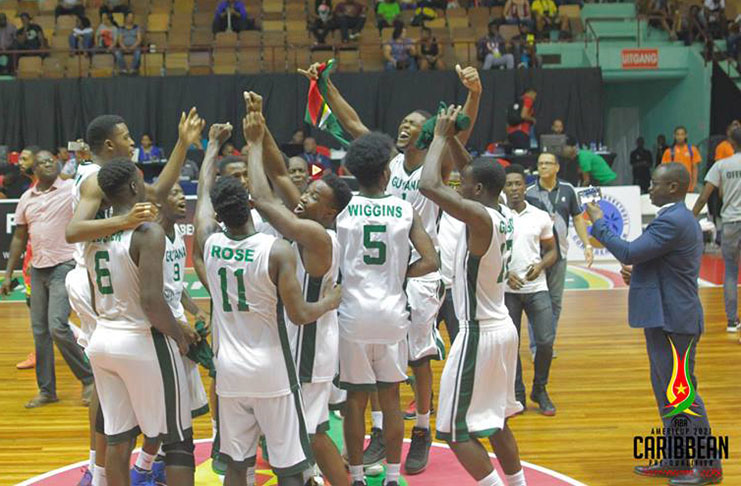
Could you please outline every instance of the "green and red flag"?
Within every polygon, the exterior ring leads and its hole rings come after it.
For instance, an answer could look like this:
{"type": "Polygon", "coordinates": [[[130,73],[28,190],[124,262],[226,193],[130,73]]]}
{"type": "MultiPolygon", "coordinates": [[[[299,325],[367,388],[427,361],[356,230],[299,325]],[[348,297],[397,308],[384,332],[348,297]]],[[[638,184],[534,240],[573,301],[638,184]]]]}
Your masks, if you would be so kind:
{"type": "Polygon", "coordinates": [[[336,62],[333,58],[328,61],[321,64],[318,69],[318,79],[314,80],[310,80],[307,105],[305,115],[305,121],[315,127],[328,132],[345,147],[349,146],[349,142],[345,137],[341,126],[325,100],[326,96],[329,76],[336,67],[336,62]]]}
{"type": "Polygon", "coordinates": [[[673,369],[672,376],[667,387],[666,394],[669,404],[665,408],[673,408],[662,417],[667,418],[683,413],[695,416],[700,416],[689,408],[694,404],[696,393],[690,377],[689,360],[689,356],[694,340],[690,341],[684,356],[680,356],[670,337],[669,340],[672,348],[673,360],[673,369]]]}

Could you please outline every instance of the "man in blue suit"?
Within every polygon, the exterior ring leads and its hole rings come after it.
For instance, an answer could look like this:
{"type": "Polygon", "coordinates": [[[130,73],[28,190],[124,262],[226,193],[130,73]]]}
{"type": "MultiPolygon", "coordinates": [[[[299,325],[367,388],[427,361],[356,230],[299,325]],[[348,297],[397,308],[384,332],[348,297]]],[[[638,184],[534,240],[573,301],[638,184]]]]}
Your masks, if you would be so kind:
{"type": "MultiPolygon", "coordinates": [[[[631,242],[624,241],[609,228],[598,205],[593,203],[587,204],[587,212],[593,223],[592,235],[606,247],[623,265],[623,277],[629,285],[629,325],[644,330],[650,366],[652,386],[665,429],[674,432],[666,435],[667,440],[675,440],[677,431],[686,438],[710,435],[710,427],[703,401],[697,391],[697,380],[694,374],[696,345],[703,331],[703,310],[699,299],[697,283],[703,246],[701,230],[693,214],[683,203],[691,180],[688,171],[679,163],[667,163],[656,169],[651,179],[650,196],[652,204],[660,208],[655,219],[639,238],[631,242]],[[674,375],[675,350],[679,359],[685,358],[686,366],[680,367],[678,375],[674,375]],[[680,422],[690,426],[678,428],[680,422]]],[[[696,486],[720,483],[723,477],[719,459],[695,456],[679,461],[663,461],[651,466],[634,468],[637,474],[655,477],[669,477],[669,485],[696,486]],[[694,459],[691,467],[688,459],[694,459]]]]}

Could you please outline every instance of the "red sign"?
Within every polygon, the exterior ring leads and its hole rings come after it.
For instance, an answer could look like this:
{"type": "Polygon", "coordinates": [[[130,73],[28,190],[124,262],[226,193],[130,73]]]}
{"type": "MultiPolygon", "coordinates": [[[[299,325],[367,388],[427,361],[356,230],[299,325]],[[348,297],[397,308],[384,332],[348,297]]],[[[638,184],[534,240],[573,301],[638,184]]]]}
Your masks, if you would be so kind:
{"type": "Polygon", "coordinates": [[[621,53],[622,69],[657,69],[659,56],[658,53],[658,49],[623,49],[621,53]]]}

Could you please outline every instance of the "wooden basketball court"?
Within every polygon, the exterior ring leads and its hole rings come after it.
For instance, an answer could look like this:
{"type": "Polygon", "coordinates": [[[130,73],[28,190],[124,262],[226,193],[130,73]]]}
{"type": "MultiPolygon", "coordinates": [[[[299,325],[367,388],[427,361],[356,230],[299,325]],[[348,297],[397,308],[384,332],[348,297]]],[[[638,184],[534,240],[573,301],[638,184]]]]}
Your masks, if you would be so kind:
{"type": "MultiPolygon", "coordinates": [[[[549,393],[559,411],[552,419],[541,416],[532,408],[510,422],[518,440],[522,460],[560,472],[590,486],[631,486],[665,484],[665,480],[641,478],[632,474],[632,467],[646,462],[633,459],[633,437],[650,435],[651,428],[661,426],[650,386],[646,352],[641,331],[627,326],[627,289],[566,291],[556,347],[558,355],[552,366],[549,393]]],[[[17,371],[15,367],[33,348],[27,307],[20,303],[2,303],[0,309],[4,343],[0,348],[0,460],[0,486],[15,484],[30,477],[88,458],[87,409],[80,405],[80,387],[57,352],[57,375],[59,403],[28,411],[23,406],[36,392],[34,370],[17,371]]],[[[697,369],[701,393],[708,408],[714,435],[725,435],[730,437],[730,459],[724,463],[725,485],[741,486],[741,395],[738,384],[741,377],[741,349],[736,336],[726,332],[722,288],[700,289],[706,317],[706,332],[699,344],[697,369]]],[[[529,392],[532,369],[525,335],[521,349],[526,384],[529,392]]],[[[195,421],[195,436],[202,439],[211,435],[211,426],[208,416],[195,421]]],[[[410,388],[404,385],[402,402],[406,405],[412,396],[410,388]]],[[[435,376],[439,380],[442,364],[435,364],[435,376]]],[[[461,485],[474,483],[468,478],[461,478],[461,485]]],[[[407,421],[407,436],[414,423],[407,421]]]]}

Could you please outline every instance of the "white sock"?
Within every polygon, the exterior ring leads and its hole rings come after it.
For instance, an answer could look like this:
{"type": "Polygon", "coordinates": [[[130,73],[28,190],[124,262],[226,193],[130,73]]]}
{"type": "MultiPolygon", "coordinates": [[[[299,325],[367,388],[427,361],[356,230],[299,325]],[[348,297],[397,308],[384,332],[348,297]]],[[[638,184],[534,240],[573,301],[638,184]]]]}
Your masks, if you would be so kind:
{"type": "Polygon", "coordinates": [[[95,468],[96,451],[90,449],[89,454],[89,464],[88,468],[91,473],[92,474],[95,468]]]}
{"type": "Polygon", "coordinates": [[[93,473],[92,486],[107,486],[107,483],[105,469],[104,467],[96,467],[93,473]]]}
{"type": "Polygon", "coordinates": [[[350,465],[349,468],[352,480],[353,481],[364,481],[365,479],[363,468],[363,465],[350,465]]]}
{"type": "Polygon", "coordinates": [[[383,412],[381,411],[372,411],[371,413],[372,423],[372,427],[380,429],[383,429],[383,412]]]}
{"type": "Polygon", "coordinates": [[[152,464],[155,458],[155,455],[149,454],[142,450],[139,454],[136,461],[135,466],[141,470],[146,471],[152,471],[152,464]]]}
{"type": "Polygon", "coordinates": [[[418,412],[417,411],[416,422],[416,427],[418,428],[429,429],[430,417],[430,413],[429,410],[426,414],[422,414],[418,412]]]}
{"type": "Polygon", "coordinates": [[[521,469],[521,470],[513,475],[505,475],[508,486],[526,486],[526,482],[524,472],[525,471],[521,469]]]}
{"type": "Polygon", "coordinates": [[[496,470],[493,470],[490,474],[483,479],[478,482],[478,486],[505,486],[498,474],[496,470]]]}
{"type": "Polygon", "coordinates": [[[253,467],[248,467],[246,473],[246,482],[247,486],[255,486],[256,482],[255,475],[255,466],[251,466],[253,467]]]}
{"type": "Polygon", "coordinates": [[[386,473],[386,483],[394,481],[398,482],[400,476],[400,472],[401,464],[387,464],[386,473]]]}

